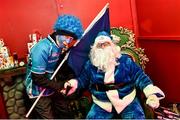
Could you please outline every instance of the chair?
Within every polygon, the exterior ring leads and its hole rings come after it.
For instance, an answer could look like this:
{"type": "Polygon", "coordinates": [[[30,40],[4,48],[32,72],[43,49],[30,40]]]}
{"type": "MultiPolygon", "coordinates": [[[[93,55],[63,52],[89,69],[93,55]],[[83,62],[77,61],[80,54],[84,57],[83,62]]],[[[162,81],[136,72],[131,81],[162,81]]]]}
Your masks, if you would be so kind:
{"type": "Polygon", "coordinates": [[[149,60],[145,54],[144,51],[144,49],[136,47],[135,42],[134,33],[130,30],[126,28],[121,27],[117,28],[118,27],[112,27],[111,30],[111,34],[113,38],[113,40],[117,45],[121,47],[121,51],[123,54],[127,54],[131,56],[134,61],[144,69],[146,64],[149,60]]]}

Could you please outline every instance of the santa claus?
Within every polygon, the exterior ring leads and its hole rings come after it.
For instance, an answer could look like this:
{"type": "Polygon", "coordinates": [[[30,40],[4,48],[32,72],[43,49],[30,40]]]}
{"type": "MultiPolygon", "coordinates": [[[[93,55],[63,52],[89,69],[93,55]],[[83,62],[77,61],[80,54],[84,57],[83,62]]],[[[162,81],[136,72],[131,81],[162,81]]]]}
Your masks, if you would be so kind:
{"type": "Polygon", "coordinates": [[[144,92],[144,93],[147,98],[146,102],[150,107],[155,108],[159,108],[159,100],[164,98],[165,96],[164,94],[158,87],[154,86],[152,80],[144,72],[141,67],[136,64],[131,58],[130,56],[121,53],[120,49],[117,45],[113,43],[110,35],[107,32],[103,31],[98,34],[92,47],[89,56],[91,60],[87,61],[79,77],[70,80],[64,84],[64,90],[60,91],[65,94],[67,86],[70,86],[71,88],[66,95],[70,95],[78,89],[87,88],[91,92],[93,100],[93,104],[87,116],[87,119],[108,119],[113,118],[114,115],[118,116],[118,118],[125,119],[145,119],[145,116],[137,95],[138,94],[137,89],[139,89],[144,92]]]}

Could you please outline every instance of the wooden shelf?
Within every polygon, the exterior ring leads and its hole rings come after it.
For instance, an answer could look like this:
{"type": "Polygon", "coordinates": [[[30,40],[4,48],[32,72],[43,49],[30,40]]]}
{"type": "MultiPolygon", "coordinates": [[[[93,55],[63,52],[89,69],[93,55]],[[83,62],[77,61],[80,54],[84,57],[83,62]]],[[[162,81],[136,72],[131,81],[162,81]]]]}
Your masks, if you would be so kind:
{"type": "Polygon", "coordinates": [[[12,77],[23,75],[25,75],[26,71],[26,67],[24,66],[20,67],[16,67],[8,69],[0,70],[0,79],[4,80],[7,84],[8,83],[12,82],[12,77]]]}

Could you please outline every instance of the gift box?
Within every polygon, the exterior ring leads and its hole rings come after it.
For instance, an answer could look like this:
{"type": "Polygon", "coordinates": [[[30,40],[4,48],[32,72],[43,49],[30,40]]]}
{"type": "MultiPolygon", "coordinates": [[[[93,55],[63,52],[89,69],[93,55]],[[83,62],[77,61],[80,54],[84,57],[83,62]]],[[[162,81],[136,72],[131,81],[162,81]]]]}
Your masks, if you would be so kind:
{"type": "Polygon", "coordinates": [[[9,57],[9,51],[7,47],[5,46],[0,48],[0,52],[3,56],[5,58],[9,57]]]}
{"type": "Polygon", "coordinates": [[[33,47],[34,43],[27,43],[28,49],[28,53],[30,53],[30,49],[33,47]]]}
{"type": "Polygon", "coordinates": [[[7,69],[13,67],[14,67],[14,63],[12,55],[11,57],[10,54],[9,50],[7,46],[4,46],[4,42],[3,39],[0,39],[0,69],[7,69]]]}
{"type": "Polygon", "coordinates": [[[29,34],[29,38],[31,42],[35,44],[41,39],[42,39],[42,36],[39,31],[36,30],[36,31],[33,32],[35,33],[29,34]]]}
{"type": "Polygon", "coordinates": [[[28,51],[28,53],[30,53],[30,49],[38,42],[40,42],[38,41],[42,39],[42,36],[39,31],[35,30],[37,31],[35,31],[31,34],[29,34],[29,37],[30,41],[31,42],[27,43],[28,51]]]}
{"type": "Polygon", "coordinates": [[[4,42],[2,38],[0,38],[0,48],[4,46],[4,42]]]}

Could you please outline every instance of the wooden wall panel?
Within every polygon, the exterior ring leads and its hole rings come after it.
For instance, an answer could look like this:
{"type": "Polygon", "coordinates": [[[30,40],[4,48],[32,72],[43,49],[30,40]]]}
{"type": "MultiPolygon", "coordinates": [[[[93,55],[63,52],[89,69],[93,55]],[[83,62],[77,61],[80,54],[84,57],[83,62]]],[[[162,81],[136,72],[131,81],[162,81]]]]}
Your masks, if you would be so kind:
{"type": "Polygon", "coordinates": [[[178,0],[136,0],[137,16],[138,20],[139,30],[138,42],[141,47],[145,49],[145,51],[148,56],[150,60],[150,61],[147,65],[146,71],[155,82],[156,83],[157,83],[160,88],[162,88],[166,95],[166,97],[165,101],[168,102],[174,103],[175,102],[180,102],[180,94],[179,96],[180,91],[179,87],[180,83],[180,69],[179,71],[180,65],[180,30],[180,18],[179,14],[180,8],[180,1],[178,0]]]}
{"type": "Polygon", "coordinates": [[[175,103],[175,102],[179,103],[180,99],[180,95],[179,97],[180,91],[180,87],[179,89],[180,81],[180,69],[179,71],[180,65],[180,41],[172,40],[167,41],[157,40],[149,40],[145,39],[147,40],[139,40],[139,45],[143,48],[145,48],[145,52],[150,60],[147,64],[146,67],[146,72],[155,83],[155,85],[159,86],[164,92],[166,96],[165,100],[163,101],[170,103],[175,103]]]}

